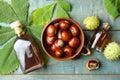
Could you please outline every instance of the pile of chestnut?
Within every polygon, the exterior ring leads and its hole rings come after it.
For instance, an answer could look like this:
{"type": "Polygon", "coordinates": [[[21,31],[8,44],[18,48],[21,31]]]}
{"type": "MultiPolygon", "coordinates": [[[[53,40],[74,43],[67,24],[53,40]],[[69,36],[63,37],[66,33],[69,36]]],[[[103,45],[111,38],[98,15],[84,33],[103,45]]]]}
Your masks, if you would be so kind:
{"type": "Polygon", "coordinates": [[[69,57],[73,56],[75,52],[75,51],[78,47],[80,43],[79,35],[80,33],[79,29],[76,25],[71,22],[67,20],[63,20],[65,19],[61,20],[58,22],[53,23],[55,24],[51,24],[47,27],[46,32],[46,43],[51,47],[49,48],[53,51],[53,55],[58,58],[69,57]]]}

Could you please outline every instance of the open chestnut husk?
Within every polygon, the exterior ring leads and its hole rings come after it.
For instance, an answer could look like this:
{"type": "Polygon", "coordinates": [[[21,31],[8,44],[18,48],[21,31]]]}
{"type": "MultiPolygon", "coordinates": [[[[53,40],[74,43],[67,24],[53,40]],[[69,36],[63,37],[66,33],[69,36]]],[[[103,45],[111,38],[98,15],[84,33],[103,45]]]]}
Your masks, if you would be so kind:
{"type": "Polygon", "coordinates": [[[81,51],[81,54],[85,56],[91,55],[91,52],[89,48],[85,46],[84,46],[81,51]]]}
{"type": "Polygon", "coordinates": [[[89,71],[97,69],[100,67],[100,61],[97,59],[92,59],[87,62],[86,67],[89,71]]]}

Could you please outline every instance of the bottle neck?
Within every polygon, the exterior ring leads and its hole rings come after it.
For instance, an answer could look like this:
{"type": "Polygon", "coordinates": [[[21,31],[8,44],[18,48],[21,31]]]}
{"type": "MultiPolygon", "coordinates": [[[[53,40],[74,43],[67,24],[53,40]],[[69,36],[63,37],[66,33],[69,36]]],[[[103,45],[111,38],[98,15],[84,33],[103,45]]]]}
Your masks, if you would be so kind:
{"type": "Polygon", "coordinates": [[[14,28],[15,32],[15,35],[16,33],[19,38],[20,36],[25,34],[25,33],[21,27],[16,27],[14,28]]]}
{"type": "Polygon", "coordinates": [[[110,27],[109,23],[103,23],[103,27],[104,26],[103,28],[106,32],[110,27]]]}

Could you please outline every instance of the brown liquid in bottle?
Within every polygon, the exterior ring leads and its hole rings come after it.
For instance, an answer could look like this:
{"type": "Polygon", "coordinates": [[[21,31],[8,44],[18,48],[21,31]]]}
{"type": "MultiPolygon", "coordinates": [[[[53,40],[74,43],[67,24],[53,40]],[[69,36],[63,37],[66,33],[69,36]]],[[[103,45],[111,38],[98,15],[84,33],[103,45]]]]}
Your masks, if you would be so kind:
{"type": "Polygon", "coordinates": [[[107,30],[111,27],[108,25],[110,24],[106,23],[105,22],[104,27],[102,30],[99,29],[95,31],[91,39],[88,44],[88,47],[92,48],[98,51],[98,52],[102,52],[102,51],[106,45],[110,42],[111,38],[111,37],[107,30]]]}
{"type": "Polygon", "coordinates": [[[20,64],[21,67],[23,72],[26,73],[39,68],[41,67],[45,64],[44,59],[36,42],[35,41],[30,35],[26,34],[25,33],[20,26],[21,26],[20,22],[16,22],[19,24],[15,25],[12,26],[17,26],[17,28],[15,27],[14,30],[15,28],[15,32],[18,36],[15,42],[14,47],[18,60],[19,60],[20,64]]]}

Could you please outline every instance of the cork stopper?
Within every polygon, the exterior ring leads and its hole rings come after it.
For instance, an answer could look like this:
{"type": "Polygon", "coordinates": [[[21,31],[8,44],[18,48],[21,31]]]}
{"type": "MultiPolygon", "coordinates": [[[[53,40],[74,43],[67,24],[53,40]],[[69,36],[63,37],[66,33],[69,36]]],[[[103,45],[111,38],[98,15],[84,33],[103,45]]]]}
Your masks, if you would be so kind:
{"type": "Polygon", "coordinates": [[[108,23],[103,23],[104,29],[107,30],[110,28],[110,24],[108,23]]]}
{"type": "Polygon", "coordinates": [[[16,21],[10,24],[10,27],[15,30],[15,33],[19,35],[20,37],[20,35],[23,31],[21,27],[21,25],[22,25],[20,21],[18,21],[20,20],[16,21]]]}
{"type": "Polygon", "coordinates": [[[13,29],[17,27],[20,27],[22,25],[20,21],[18,20],[10,24],[10,27],[13,29]]]}

